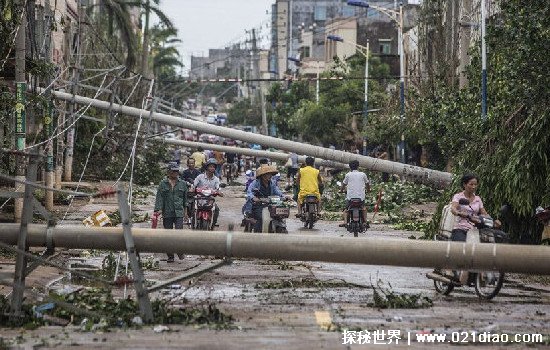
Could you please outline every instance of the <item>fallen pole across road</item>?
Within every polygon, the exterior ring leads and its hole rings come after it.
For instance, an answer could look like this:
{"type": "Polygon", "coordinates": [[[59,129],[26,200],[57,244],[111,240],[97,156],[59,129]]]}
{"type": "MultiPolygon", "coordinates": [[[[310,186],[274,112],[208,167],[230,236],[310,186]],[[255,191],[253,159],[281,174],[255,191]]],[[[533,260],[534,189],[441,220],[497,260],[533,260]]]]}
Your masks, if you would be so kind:
{"type": "Polygon", "coordinates": [[[347,164],[356,159],[361,167],[374,171],[396,174],[416,182],[431,184],[440,187],[446,187],[452,182],[452,174],[448,173],[406,164],[364,156],[343,151],[306,144],[229,128],[160,113],[122,105],[100,100],[58,91],[52,91],[52,96],[57,99],[73,102],[79,104],[89,105],[93,107],[138,118],[142,117],[160,123],[224,137],[267,146],[286,151],[292,151],[296,153],[347,164]]]}
{"type": "MultiPolygon", "coordinates": [[[[304,235],[256,234],[237,232],[204,232],[200,231],[132,228],[132,233],[136,249],[141,252],[165,253],[176,251],[182,254],[223,256],[239,258],[253,258],[298,261],[309,261],[434,268],[448,268],[468,270],[495,270],[505,272],[550,275],[550,249],[545,246],[475,243],[344,237],[328,237],[304,235]]],[[[122,228],[89,228],[77,226],[63,226],[47,229],[46,225],[28,225],[27,241],[28,247],[45,247],[48,243],[56,247],[79,249],[99,249],[119,251],[124,250],[125,246],[122,228]]],[[[16,245],[20,228],[19,224],[0,224],[0,241],[12,245],[16,245]]]]}
{"type": "MultiPolygon", "coordinates": [[[[179,146],[193,148],[199,148],[223,152],[230,152],[249,156],[269,158],[273,160],[278,160],[284,162],[286,162],[290,156],[289,154],[280,152],[275,152],[263,150],[257,150],[253,149],[205,143],[190,141],[166,139],[156,138],[155,139],[164,143],[179,146]]],[[[349,167],[348,165],[337,162],[319,159],[315,159],[315,165],[341,169],[349,167]]],[[[298,157],[298,161],[304,163],[306,157],[302,156],[298,157]]]]}

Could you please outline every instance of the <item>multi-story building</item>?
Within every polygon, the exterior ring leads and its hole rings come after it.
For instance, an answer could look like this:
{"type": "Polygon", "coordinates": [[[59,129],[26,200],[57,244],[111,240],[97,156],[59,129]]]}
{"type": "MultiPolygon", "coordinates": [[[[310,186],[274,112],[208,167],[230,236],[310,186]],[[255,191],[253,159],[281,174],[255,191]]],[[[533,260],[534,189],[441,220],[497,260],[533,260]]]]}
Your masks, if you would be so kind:
{"type": "Polygon", "coordinates": [[[210,79],[226,77],[236,77],[241,75],[245,71],[249,71],[251,64],[250,50],[241,49],[236,44],[235,46],[222,49],[210,49],[208,55],[209,56],[191,56],[191,68],[189,74],[190,78],[195,79],[210,79]]]}
{"type": "MultiPolygon", "coordinates": [[[[350,6],[343,0],[276,0],[272,7],[272,45],[270,51],[271,70],[278,72],[280,78],[296,68],[295,63],[288,61],[288,57],[299,58],[309,58],[316,61],[325,60],[326,52],[326,45],[327,25],[339,18],[347,19],[351,22],[355,21],[356,16],[364,16],[367,11],[369,17],[385,20],[383,15],[371,10],[366,11],[358,7],[350,6]]],[[[370,3],[386,7],[394,6],[394,1],[371,0],[370,3]]]]}

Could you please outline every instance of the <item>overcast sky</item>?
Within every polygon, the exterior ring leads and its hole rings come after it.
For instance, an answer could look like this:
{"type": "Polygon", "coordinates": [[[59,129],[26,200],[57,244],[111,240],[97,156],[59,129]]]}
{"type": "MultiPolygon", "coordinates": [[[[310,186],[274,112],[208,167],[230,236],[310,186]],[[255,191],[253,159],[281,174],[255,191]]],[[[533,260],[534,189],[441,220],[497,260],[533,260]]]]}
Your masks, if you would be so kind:
{"type": "Polygon", "coordinates": [[[202,55],[207,56],[209,48],[221,48],[228,43],[246,39],[245,30],[259,27],[263,23],[263,32],[268,33],[266,26],[270,21],[271,15],[265,12],[271,12],[271,6],[276,0],[161,0],[160,7],[169,17],[178,29],[179,38],[183,41],[179,48],[184,60],[186,72],[190,67],[190,58],[191,54],[198,56],[202,55]]]}

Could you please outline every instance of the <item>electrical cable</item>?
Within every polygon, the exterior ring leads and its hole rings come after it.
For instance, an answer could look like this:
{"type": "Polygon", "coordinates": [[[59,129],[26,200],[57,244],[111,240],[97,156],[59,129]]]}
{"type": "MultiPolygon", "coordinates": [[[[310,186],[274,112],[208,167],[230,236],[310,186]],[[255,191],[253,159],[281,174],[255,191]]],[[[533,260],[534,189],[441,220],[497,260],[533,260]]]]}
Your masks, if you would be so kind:
{"type": "MultiPolygon", "coordinates": [[[[106,127],[105,125],[103,128],[93,135],[91,143],[90,146],[85,162],[83,169],[81,173],[76,187],[77,192],[79,188],[84,174],[88,164],[89,160],[93,147],[96,136],[98,136],[106,127]]],[[[67,208],[60,223],[63,223],[67,215],[67,214],[71,207],[74,199],[74,195],[71,199],[67,208]]]]}
{"type": "MultiPolygon", "coordinates": [[[[92,103],[91,101],[84,109],[84,110],[81,114],[80,111],[82,108],[74,114],[80,114],[79,117],[74,120],[69,126],[64,129],[43,142],[26,147],[24,150],[27,150],[41,145],[49,142],[55,138],[62,134],[74,125],[90,107],[92,103]]],[[[95,100],[99,95],[100,95],[102,91],[98,89],[98,91],[94,97],[95,100]]],[[[105,82],[107,75],[105,75],[105,76],[100,87],[101,88],[105,82]]],[[[116,79],[112,79],[114,80],[107,86],[107,88],[113,84],[116,79]]],[[[67,122],[66,120],[65,123],[67,122]]],[[[58,126],[56,129],[57,130],[58,126]]]]}

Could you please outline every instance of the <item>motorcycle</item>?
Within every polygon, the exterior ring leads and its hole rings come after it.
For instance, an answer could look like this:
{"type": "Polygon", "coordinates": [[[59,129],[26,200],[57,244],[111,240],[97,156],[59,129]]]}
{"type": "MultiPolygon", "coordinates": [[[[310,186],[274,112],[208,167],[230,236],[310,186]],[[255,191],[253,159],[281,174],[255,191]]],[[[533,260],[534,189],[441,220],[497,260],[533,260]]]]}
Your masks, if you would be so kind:
{"type": "Polygon", "coordinates": [[[236,165],[232,163],[225,163],[224,166],[225,174],[228,186],[231,183],[232,179],[236,177],[237,173],[236,165]]]}
{"type": "Polygon", "coordinates": [[[249,156],[245,156],[244,161],[244,168],[243,166],[244,171],[251,170],[253,170],[252,169],[254,162],[254,158],[249,156]]]}
{"type": "Polygon", "coordinates": [[[302,212],[300,218],[303,223],[305,228],[312,229],[315,223],[319,218],[319,199],[314,195],[306,195],[303,202],[302,207],[302,212]]]}
{"type": "MultiPolygon", "coordinates": [[[[190,190],[188,190],[187,195],[187,203],[186,207],[187,215],[187,221],[183,224],[193,227],[192,224],[192,218],[194,217],[195,197],[195,191],[190,190]]],[[[193,184],[187,181],[185,181],[187,185],[188,189],[192,189],[193,184]]]]}
{"type": "Polygon", "coordinates": [[[195,195],[193,201],[193,214],[191,218],[191,228],[199,230],[212,230],[212,224],[215,206],[215,197],[219,195],[218,191],[206,188],[198,188],[194,190],[195,195]]]}
{"type": "Polygon", "coordinates": [[[539,220],[544,226],[541,238],[541,244],[549,244],[550,242],[550,207],[543,208],[540,206],[536,208],[535,213],[535,218],[539,220]]]}
{"type": "Polygon", "coordinates": [[[346,228],[349,232],[354,234],[354,237],[358,237],[358,234],[361,233],[366,232],[369,227],[368,221],[365,223],[363,219],[363,201],[359,198],[352,198],[349,202],[349,206],[346,211],[346,228]]]}
{"type": "MultiPolygon", "coordinates": [[[[504,272],[496,271],[467,271],[445,270],[437,269],[425,276],[434,281],[434,286],[437,292],[444,295],[448,295],[453,291],[455,287],[470,286],[474,286],[476,295],[480,298],[485,300],[489,300],[495,297],[502,288],[505,276],[504,272]]],[[[467,232],[466,243],[502,243],[507,241],[507,236],[498,231],[490,230],[495,227],[493,219],[489,216],[477,215],[470,219],[475,226],[467,232]]],[[[443,210],[442,223],[440,230],[434,239],[446,241],[450,240],[450,233],[456,219],[451,217],[450,208],[448,204],[443,210]]],[[[462,198],[458,203],[462,205],[469,205],[469,200],[462,198]]]]}
{"type": "MultiPolygon", "coordinates": [[[[256,205],[262,205],[262,233],[288,233],[286,226],[286,220],[290,214],[290,209],[284,202],[286,201],[277,196],[272,196],[265,198],[260,198],[256,205]]],[[[249,214],[244,218],[244,232],[253,232],[257,220],[249,214]]]]}

